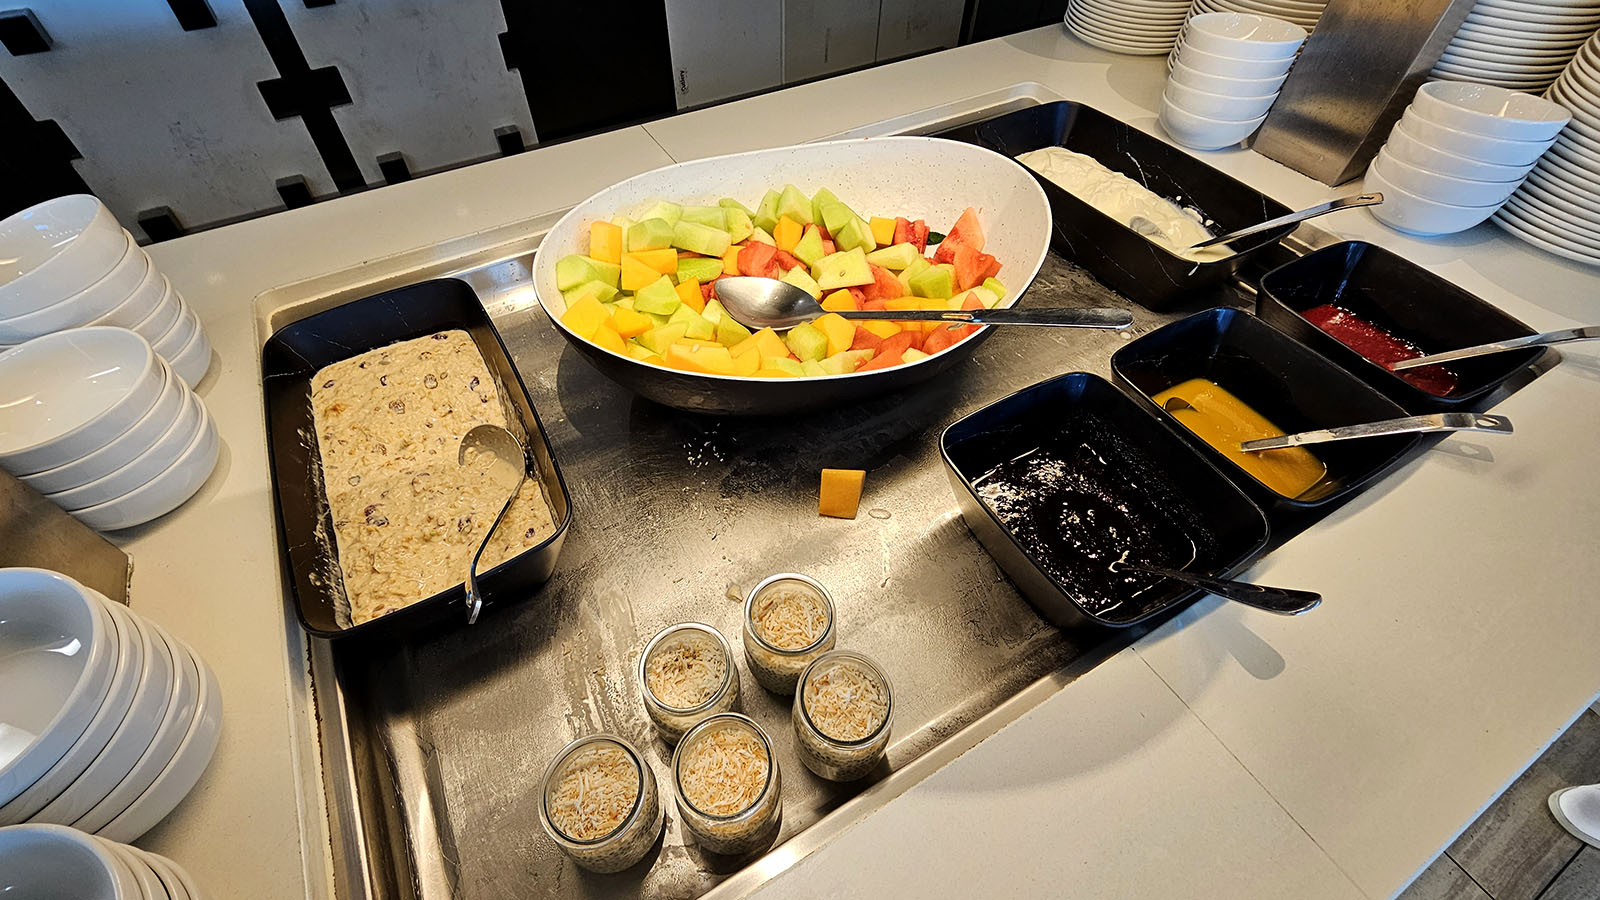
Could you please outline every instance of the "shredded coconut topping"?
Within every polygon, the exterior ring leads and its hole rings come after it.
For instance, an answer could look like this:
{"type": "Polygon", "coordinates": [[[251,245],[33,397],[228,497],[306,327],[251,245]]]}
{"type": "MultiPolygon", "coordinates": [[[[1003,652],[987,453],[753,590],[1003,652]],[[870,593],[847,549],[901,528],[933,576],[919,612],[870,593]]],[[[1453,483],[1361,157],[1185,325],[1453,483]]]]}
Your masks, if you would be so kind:
{"type": "Polygon", "coordinates": [[[743,728],[732,726],[716,727],[700,735],[692,746],[686,749],[679,765],[678,779],[683,796],[698,810],[714,816],[731,816],[750,808],[760,797],[768,777],[769,758],[761,739],[743,728]]]}
{"type": "Polygon", "coordinates": [[[661,704],[674,709],[689,709],[708,701],[720,688],[726,675],[728,662],[721,645],[709,636],[691,630],[655,647],[646,663],[646,685],[649,691],[661,704]]]}
{"type": "Polygon", "coordinates": [[[803,700],[811,721],[821,733],[836,741],[855,741],[868,737],[880,727],[888,713],[888,696],[884,684],[859,665],[848,660],[839,660],[811,673],[805,684],[803,700]]]}
{"type": "Polygon", "coordinates": [[[640,775],[636,764],[625,750],[613,744],[596,744],[581,749],[568,758],[547,800],[550,819],[560,832],[575,840],[594,840],[612,833],[626,820],[638,796],[640,775]]]}
{"type": "Polygon", "coordinates": [[[751,616],[756,633],[769,644],[782,650],[797,650],[811,645],[821,637],[827,626],[826,610],[821,599],[808,590],[775,586],[757,596],[751,608],[751,616]]]}

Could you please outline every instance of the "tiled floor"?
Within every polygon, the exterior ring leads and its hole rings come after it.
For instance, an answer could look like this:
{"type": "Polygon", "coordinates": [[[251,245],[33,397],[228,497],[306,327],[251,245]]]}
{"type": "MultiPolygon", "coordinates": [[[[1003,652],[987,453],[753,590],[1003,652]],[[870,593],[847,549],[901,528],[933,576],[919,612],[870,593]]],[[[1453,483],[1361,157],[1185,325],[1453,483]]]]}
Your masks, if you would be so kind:
{"type": "Polygon", "coordinates": [[[1551,818],[1546,798],[1554,791],[1565,786],[1600,782],[1600,707],[1585,713],[1497,800],[1400,896],[1400,900],[1600,900],[1600,849],[1584,845],[1551,818]]]}

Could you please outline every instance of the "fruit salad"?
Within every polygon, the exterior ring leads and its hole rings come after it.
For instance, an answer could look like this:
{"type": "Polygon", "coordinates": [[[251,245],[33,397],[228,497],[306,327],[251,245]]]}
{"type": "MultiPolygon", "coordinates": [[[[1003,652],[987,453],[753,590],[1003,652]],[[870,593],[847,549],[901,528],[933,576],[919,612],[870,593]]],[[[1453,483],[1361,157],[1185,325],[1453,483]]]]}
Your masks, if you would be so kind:
{"type": "Polygon", "coordinates": [[[556,265],[557,285],[567,303],[561,324],[593,344],[644,363],[701,374],[777,378],[836,375],[889,368],[927,358],[954,345],[979,328],[975,325],[884,320],[850,321],[836,313],[853,310],[970,310],[995,307],[1006,295],[995,256],[984,253],[984,235],[976,210],[968,207],[944,235],[933,233],[923,219],[860,216],[825,187],[808,197],[792,184],[767,192],[753,211],[730,197],[713,206],[686,206],[660,199],[629,215],[589,224],[587,253],[565,256],[556,265]],[[812,294],[829,313],[780,334],[768,328],[752,331],[733,319],[715,297],[715,281],[724,276],[778,277],[812,294]]]}

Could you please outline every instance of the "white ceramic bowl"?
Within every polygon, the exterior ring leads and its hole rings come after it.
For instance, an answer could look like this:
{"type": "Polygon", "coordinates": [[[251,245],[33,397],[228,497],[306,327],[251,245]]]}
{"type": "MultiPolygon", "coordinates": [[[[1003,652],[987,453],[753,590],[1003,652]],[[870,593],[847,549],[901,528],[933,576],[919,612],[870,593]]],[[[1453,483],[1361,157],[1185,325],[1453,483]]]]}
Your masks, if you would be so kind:
{"type": "Polygon", "coordinates": [[[178,641],[179,648],[193,660],[199,672],[201,686],[191,724],[176,753],[147,790],[122,813],[95,833],[108,839],[126,842],[135,840],[168,815],[192,790],[212,758],[220,737],[223,710],[220,686],[213,671],[190,647],[178,641]]]}
{"type": "Polygon", "coordinates": [[[113,623],[115,659],[109,690],[83,732],[60,759],[40,778],[0,810],[0,825],[12,825],[30,820],[57,796],[71,786],[107,745],[132,705],[144,667],[144,647],[142,637],[133,624],[100,594],[84,588],[105,605],[113,623]]]}
{"type": "Polygon", "coordinates": [[[97,837],[105,849],[118,859],[128,868],[139,885],[140,895],[146,900],[170,900],[170,896],[158,875],[132,847],[113,841],[97,837]]]}
{"type": "Polygon", "coordinates": [[[1397,159],[1385,148],[1380,150],[1372,163],[1390,183],[1424,198],[1461,206],[1482,206],[1499,204],[1512,194],[1520,182],[1492,182],[1458,178],[1428,170],[1397,159]]]}
{"type": "Polygon", "coordinates": [[[56,825],[35,825],[29,824],[0,829],[0,879],[4,880],[6,896],[36,900],[139,900],[143,895],[140,885],[127,866],[93,836],[74,829],[56,825]]]}
{"type": "Polygon", "coordinates": [[[1243,122],[1224,121],[1198,115],[1179,108],[1164,96],[1162,100],[1159,120],[1166,131],[1178,144],[1198,150],[1217,150],[1238,145],[1257,129],[1264,120],[1266,115],[1243,122]]]}
{"type": "Polygon", "coordinates": [[[1287,75],[1258,79],[1232,78],[1199,71],[1176,61],[1170,69],[1170,81],[1211,93],[1241,97],[1276,96],[1287,75]]]}
{"type": "Polygon", "coordinates": [[[1185,31],[1185,44],[1220,56],[1249,59],[1282,60],[1294,58],[1308,34],[1301,26],[1279,19],[1250,14],[1249,13],[1206,13],[1190,18],[1185,31]]]}
{"type": "Polygon", "coordinates": [[[1411,135],[1426,144],[1456,155],[1480,161],[1509,166],[1524,166],[1536,162],[1555,140],[1534,142],[1503,139],[1454,129],[1423,118],[1413,108],[1408,107],[1400,121],[1411,135]]]}
{"type": "Polygon", "coordinates": [[[42,471],[88,455],[127,430],[153,407],[163,388],[163,373],[149,344],[134,332],[119,328],[93,327],[58,332],[37,338],[0,355],[0,465],[18,476],[42,471]]]}
{"type": "Polygon", "coordinates": [[[191,340],[200,327],[199,319],[188,306],[180,300],[178,306],[178,314],[169,328],[165,330],[158,340],[152,342],[152,346],[158,354],[169,361],[191,340]]]}
{"type": "Polygon", "coordinates": [[[192,392],[185,391],[183,408],[166,431],[160,435],[152,446],[112,472],[72,489],[44,495],[67,511],[79,510],[105,503],[124,496],[162,474],[175,465],[200,435],[206,423],[204,406],[192,392]]]}
{"type": "Polygon", "coordinates": [[[133,847],[160,876],[172,900],[204,900],[205,896],[200,890],[189,873],[169,858],[133,847]]]}
{"type": "Polygon", "coordinates": [[[109,501],[69,512],[87,525],[101,531],[119,530],[148,522],[176,509],[199,491],[215,468],[219,456],[220,444],[214,422],[202,406],[203,426],[175,463],[165,471],[128,493],[109,501]]]}
{"type": "Polygon", "coordinates": [[[119,305],[103,315],[87,323],[94,326],[103,325],[133,329],[133,326],[147,318],[161,300],[163,288],[162,277],[149,262],[143,251],[139,249],[138,254],[144,258],[144,270],[138,282],[119,305]]]}
{"type": "Polygon", "coordinates": [[[1471,159],[1451,153],[1420,141],[1408,131],[1402,123],[1397,122],[1384,147],[1396,159],[1445,175],[1482,181],[1501,182],[1520,182],[1532,167],[1532,163],[1521,166],[1505,166],[1471,159]]]}
{"type": "Polygon", "coordinates": [[[115,626],[99,602],[86,588],[64,575],[40,568],[0,568],[0,676],[0,721],[8,727],[34,736],[11,760],[0,764],[0,803],[9,803],[52,768],[83,734],[109,692],[117,659],[115,626]]]}
{"type": "Polygon", "coordinates": [[[1250,121],[1266,114],[1276,99],[1276,94],[1260,97],[1235,97],[1203,91],[1180,83],[1169,81],[1164,90],[1164,96],[1178,107],[1194,114],[1226,121],[1250,121]]]}
{"type": "MultiPolygon", "coordinates": [[[[128,774],[150,746],[172,697],[178,664],[167,644],[137,613],[124,608],[120,611],[138,633],[144,653],[137,689],[126,715],[103,749],[77,778],[33,817],[34,821],[71,825],[107,796],[128,774]]],[[[121,604],[110,606],[115,617],[121,604]]]]}
{"type": "Polygon", "coordinates": [[[1196,46],[1186,38],[1184,46],[1178,55],[1177,62],[1199,71],[1225,77],[1244,79],[1261,79],[1282,77],[1288,72],[1293,62],[1293,58],[1279,59],[1244,59],[1211,53],[1196,46]]]}
{"type": "Polygon", "coordinates": [[[1377,220],[1401,232],[1421,236],[1443,235],[1462,231],[1481,223],[1499,208],[1499,204],[1473,207],[1455,205],[1431,200],[1402,189],[1388,181],[1377,168],[1369,168],[1364,181],[1363,192],[1379,191],[1385,195],[1384,203],[1367,208],[1377,220]]]}
{"type": "Polygon", "coordinates": [[[202,324],[196,319],[195,335],[170,359],[170,364],[177,376],[192,389],[202,380],[209,368],[211,362],[212,346],[202,324]]]}
{"type": "Polygon", "coordinates": [[[159,276],[160,299],[151,307],[146,316],[133,325],[127,327],[136,331],[150,342],[153,348],[161,346],[162,342],[178,325],[185,309],[185,304],[165,276],[159,276]]]}
{"type": "Polygon", "coordinates": [[[125,231],[126,252],[105,276],[77,293],[50,305],[16,317],[0,319],[0,343],[19,344],[36,337],[66,328],[89,324],[107,316],[133,293],[150,268],[148,257],[125,231]]]}
{"type": "Polygon", "coordinates": [[[81,292],[111,272],[127,251],[127,235],[107,209],[93,196],[82,194],[52,198],[0,220],[0,316],[11,318],[45,308],[81,292]]]}
{"type": "Polygon", "coordinates": [[[187,392],[182,381],[166,363],[162,363],[163,388],[154,406],[127,430],[96,451],[66,464],[20,477],[21,481],[43,494],[57,493],[81,486],[111,473],[151,448],[176,420],[185,407],[187,392]]]}

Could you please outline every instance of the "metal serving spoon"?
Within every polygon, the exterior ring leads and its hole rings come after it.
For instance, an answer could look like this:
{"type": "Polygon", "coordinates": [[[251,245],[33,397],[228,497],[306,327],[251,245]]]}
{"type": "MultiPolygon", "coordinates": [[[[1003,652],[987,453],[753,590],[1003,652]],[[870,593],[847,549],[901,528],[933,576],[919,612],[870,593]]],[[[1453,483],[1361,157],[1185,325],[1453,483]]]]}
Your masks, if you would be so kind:
{"type": "MultiPolygon", "coordinates": [[[[857,310],[836,312],[846,319],[909,321],[944,321],[956,325],[1025,325],[1125,330],[1133,324],[1132,314],[1126,310],[1110,308],[1047,308],[1019,309],[1009,308],[988,310],[857,310]]],[[[808,292],[789,283],[770,278],[741,276],[720,278],[713,282],[717,298],[734,319],[747,327],[783,330],[815,319],[827,313],[808,292]]]]}
{"type": "Polygon", "coordinates": [[[468,624],[474,624],[483,606],[482,596],[478,588],[477,570],[480,559],[490,539],[518,495],[526,478],[527,464],[525,450],[517,437],[503,427],[490,424],[481,424],[471,429],[463,436],[458,451],[458,465],[464,467],[482,457],[490,458],[483,475],[494,480],[497,486],[502,483],[510,486],[509,494],[470,561],[465,582],[468,624]]]}
{"type": "MultiPolygon", "coordinates": [[[[1200,249],[1237,240],[1285,225],[1296,223],[1347,208],[1376,205],[1383,202],[1383,194],[1376,192],[1337,199],[1243,228],[1193,244],[1186,249],[1200,249]]],[[[1147,237],[1164,237],[1164,232],[1150,220],[1141,216],[1135,216],[1130,219],[1129,228],[1147,237]]]]}
{"type": "MultiPolygon", "coordinates": [[[[1367,423],[1315,430],[1241,442],[1238,448],[1250,452],[1352,439],[1412,433],[1468,431],[1508,434],[1513,432],[1512,422],[1504,416],[1463,412],[1452,412],[1398,418],[1367,423]]],[[[1162,408],[1169,412],[1196,409],[1193,405],[1179,397],[1172,397],[1163,402],[1162,408]]]]}
{"type": "Polygon", "coordinates": [[[1120,567],[1172,579],[1199,587],[1224,598],[1266,611],[1285,616],[1300,615],[1318,606],[1322,601],[1321,595],[1314,592],[1261,585],[1229,579],[1204,576],[1193,573],[1118,560],[1109,567],[1115,573],[1120,567]]]}
{"type": "Polygon", "coordinates": [[[1600,326],[1577,327],[1490,343],[1418,357],[1393,363],[1387,367],[1392,371],[1400,371],[1417,367],[1453,361],[1530,347],[1593,339],[1600,339],[1600,326]]]}

